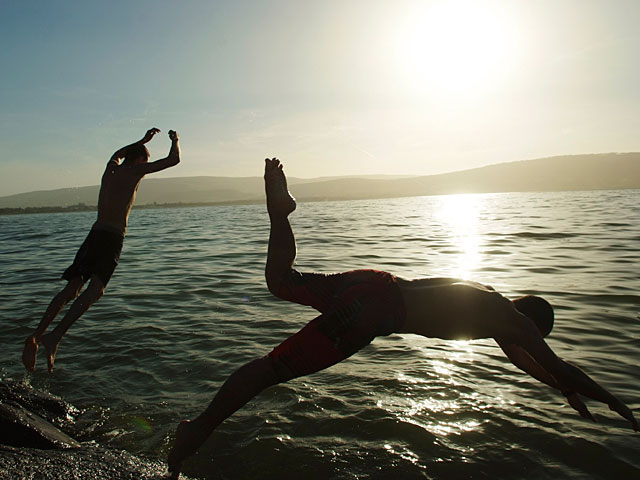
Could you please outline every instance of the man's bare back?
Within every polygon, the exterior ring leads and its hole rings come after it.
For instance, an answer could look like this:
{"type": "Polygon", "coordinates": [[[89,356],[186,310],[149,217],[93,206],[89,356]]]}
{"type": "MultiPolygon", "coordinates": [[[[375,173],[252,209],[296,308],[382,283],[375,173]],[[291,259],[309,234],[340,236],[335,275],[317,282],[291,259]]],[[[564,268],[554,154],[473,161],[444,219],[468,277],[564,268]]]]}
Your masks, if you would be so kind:
{"type": "Polygon", "coordinates": [[[450,340],[467,340],[483,338],[508,338],[514,330],[514,324],[520,320],[520,316],[511,301],[489,287],[478,283],[454,278],[431,278],[416,280],[405,280],[398,278],[398,284],[403,297],[406,310],[406,317],[403,328],[399,333],[413,333],[432,338],[438,338],[450,340]]]}

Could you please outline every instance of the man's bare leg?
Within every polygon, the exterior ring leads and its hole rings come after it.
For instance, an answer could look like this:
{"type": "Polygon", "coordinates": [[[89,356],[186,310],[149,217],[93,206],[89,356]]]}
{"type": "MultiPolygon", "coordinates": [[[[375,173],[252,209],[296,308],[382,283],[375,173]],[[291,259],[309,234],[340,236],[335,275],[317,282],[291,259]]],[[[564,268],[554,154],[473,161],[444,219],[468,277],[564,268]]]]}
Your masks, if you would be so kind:
{"type": "Polygon", "coordinates": [[[59,343],[64,335],[74,322],[90,308],[96,301],[100,299],[104,291],[104,286],[102,282],[95,274],[91,279],[89,285],[81,295],[76,300],[61,321],[52,332],[42,336],[41,340],[47,356],[48,371],[52,372],[59,343]]]}
{"type": "MultiPolygon", "coordinates": [[[[184,420],[178,425],[174,445],[169,454],[168,462],[173,478],[178,478],[183,460],[196,452],[218,425],[266,388],[278,383],[278,377],[274,369],[270,358],[264,357],[248,363],[240,368],[229,377],[217,393],[208,407],[201,415],[192,421],[184,420]]],[[[267,200],[267,207],[271,221],[271,227],[267,263],[265,272],[268,286],[273,293],[277,292],[282,278],[290,272],[296,253],[295,239],[287,216],[296,209],[295,200],[288,191],[286,179],[280,161],[274,158],[265,160],[265,184],[267,200]]]]}
{"type": "Polygon", "coordinates": [[[291,270],[296,254],[296,248],[294,236],[287,216],[296,209],[296,201],[288,191],[286,179],[282,165],[278,159],[265,159],[265,185],[267,201],[267,208],[270,218],[271,226],[265,274],[268,288],[273,294],[277,295],[281,281],[291,270]]]}
{"type": "Polygon", "coordinates": [[[268,357],[262,357],[246,364],[238,369],[227,379],[204,412],[193,421],[185,420],[178,425],[174,445],[168,456],[168,467],[174,478],[178,478],[183,460],[194,453],[221,423],[266,388],[278,383],[278,377],[273,367],[272,360],[268,357]]]}
{"type": "Polygon", "coordinates": [[[70,280],[67,284],[53,299],[46,310],[38,326],[32,335],[26,338],[22,358],[23,364],[27,370],[34,371],[36,362],[36,358],[39,344],[44,333],[51,323],[61,310],[68,302],[77,297],[80,290],[84,282],[79,276],[70,280]]]}

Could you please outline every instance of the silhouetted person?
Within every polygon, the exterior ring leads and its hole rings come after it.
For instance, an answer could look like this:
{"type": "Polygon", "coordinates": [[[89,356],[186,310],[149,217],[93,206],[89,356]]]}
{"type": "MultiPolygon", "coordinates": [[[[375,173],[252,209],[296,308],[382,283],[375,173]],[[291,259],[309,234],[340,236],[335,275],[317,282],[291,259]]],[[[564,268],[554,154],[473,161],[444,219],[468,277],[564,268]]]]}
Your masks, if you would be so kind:
{"type": "Polygon", "coordinates": [[[266,279],[269,290],[282,299],[312,307],[322,313],[266,355],[242,366],[227,379],[204,412],[194,420],[181,422],[177,429],[175,443],[168,460],[170,471],[177,477],[184,459],[195,452],[219,424],[267,387],[325,369],[347,358],[370,343],[375,337],[398,333],[409,333],[450,340],[494,338],[512,363],[538,380],[562,392],[571,406],[586,418],[593,418],[578,394],[604,403],[631,422],[632,428],[637,431],[639,426],[629,408],[579,369],[558,358],[543,339],[553,328],[553,309],[543,298],[527,296],[511,301],[487,286],[452,278],[431,278],[408,281],[377,270],[358,270],[334,274],[304,273],[293,269],[296,247],[288,216],[297,206],[287,189],[286,180],[280,161],[266,159],[265,175],[267,203],[271,224],[266,271],[266,279]]]}
{"type": "Polygon", "coordinates": [[[139,183],[146,174],[157,172],[176,165],[180,162],[179,135],[174,131],[169,131],[169,136],[172,142],[168,157],[149,163],[149,152],[144,144],[150,141],[160,130],[153,128],[148,130],[142,139],[115,152],[108,162],[102,177],[99,195],[97,219],[87,237],[77,253],[72,265],[68,267],[61,277],[69,282],[52,300],[34,333],[26,339],[22,359],[27,370],[34,371],[38,346],[41,342],[46,352],[49,372],[52,371],[59,343],[70,326],[100,298],[116,267],[119,259],[127,226],[128,217],[133,204],[139,183]],[[54,330],[45,335],[46,330],[56,316],[67,303],[78,297],[54,330]],[[79,293],[82,287],[89,280],[89,284],[80,296],[79,293]]]}

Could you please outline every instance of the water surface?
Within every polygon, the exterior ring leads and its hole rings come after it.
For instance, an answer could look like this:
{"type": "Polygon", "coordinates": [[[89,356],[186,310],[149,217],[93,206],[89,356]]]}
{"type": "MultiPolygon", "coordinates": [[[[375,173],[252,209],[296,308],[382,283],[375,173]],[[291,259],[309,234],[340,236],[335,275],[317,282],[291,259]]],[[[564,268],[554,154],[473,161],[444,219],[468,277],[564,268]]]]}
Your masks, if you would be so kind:
{"type": "MultiPolygon", "coordinates": [[[[32,331],[53,295],[63,286],[58,276],[68,266],[95,219],[92,213],[0,216],[0,313],[4,320],[0,374],[57,394],[82,409],[83,439],[164,459],[179,419],[198,415],[227,376],[245,362],[264,354],[315,316],[314,310],[275,299],[267,290],[263,276],[269,220],[263,205],[134,210],[120,263],[103,298],[73,326],[61,344],[53,375],[47,374],[43,356],[34,374],[24,374],[20,359],[23,338],[32,331]]],[[[530,378],[511,365],[493,341],[451,342],[405,335],[381,338],[348,360],[328,370],[270,388],[223,424],[184,470],[192,476],[209,479],[266,478],[426,478],[431,479],[640,478],[640,437],[603,405],[588,403],[599,423],[582,420],[554,391],[530,378]]],[[[562,358],[576,364],[638,411],[640,406],[640,205],[640,191],[625,191],[472,195],[301,204],[291,218],[298,244],[297,268],[304,270],[341,271],[356,268],[379,268],[403,277],[458,276],[490,284],[510,298],[528,293],[546,296],[556,309],[556,327],[547,341],[562,358]]]]}

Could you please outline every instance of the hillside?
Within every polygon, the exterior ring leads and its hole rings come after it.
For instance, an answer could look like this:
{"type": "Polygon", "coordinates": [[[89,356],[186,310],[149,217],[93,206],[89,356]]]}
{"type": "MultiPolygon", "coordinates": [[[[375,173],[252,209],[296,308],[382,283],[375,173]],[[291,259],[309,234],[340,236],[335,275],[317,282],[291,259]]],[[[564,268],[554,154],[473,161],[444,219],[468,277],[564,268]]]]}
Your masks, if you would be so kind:
{"type": "MultiPolygon", "coordinates": [[[[640,188],[640,153],[600,154],[564,156],[497,164],[484,167],[438,175],[405,177],[390,176],[328,177],[313,179],[289,178],[289,188],[299,201],[399,197],[459,193],[623,189],[640,188]]],[[[262,177],[202,177],[163,178],[147,178],[141,183],[136,202],[138,206],[155,204],[260,202],[264,200],[264,187],[262,177]]],[[[0,208],[53,207],[62,207],[80,204],[96,205],[99,186],[91,186],[32,192],[0,197],[0,208]]]]}

